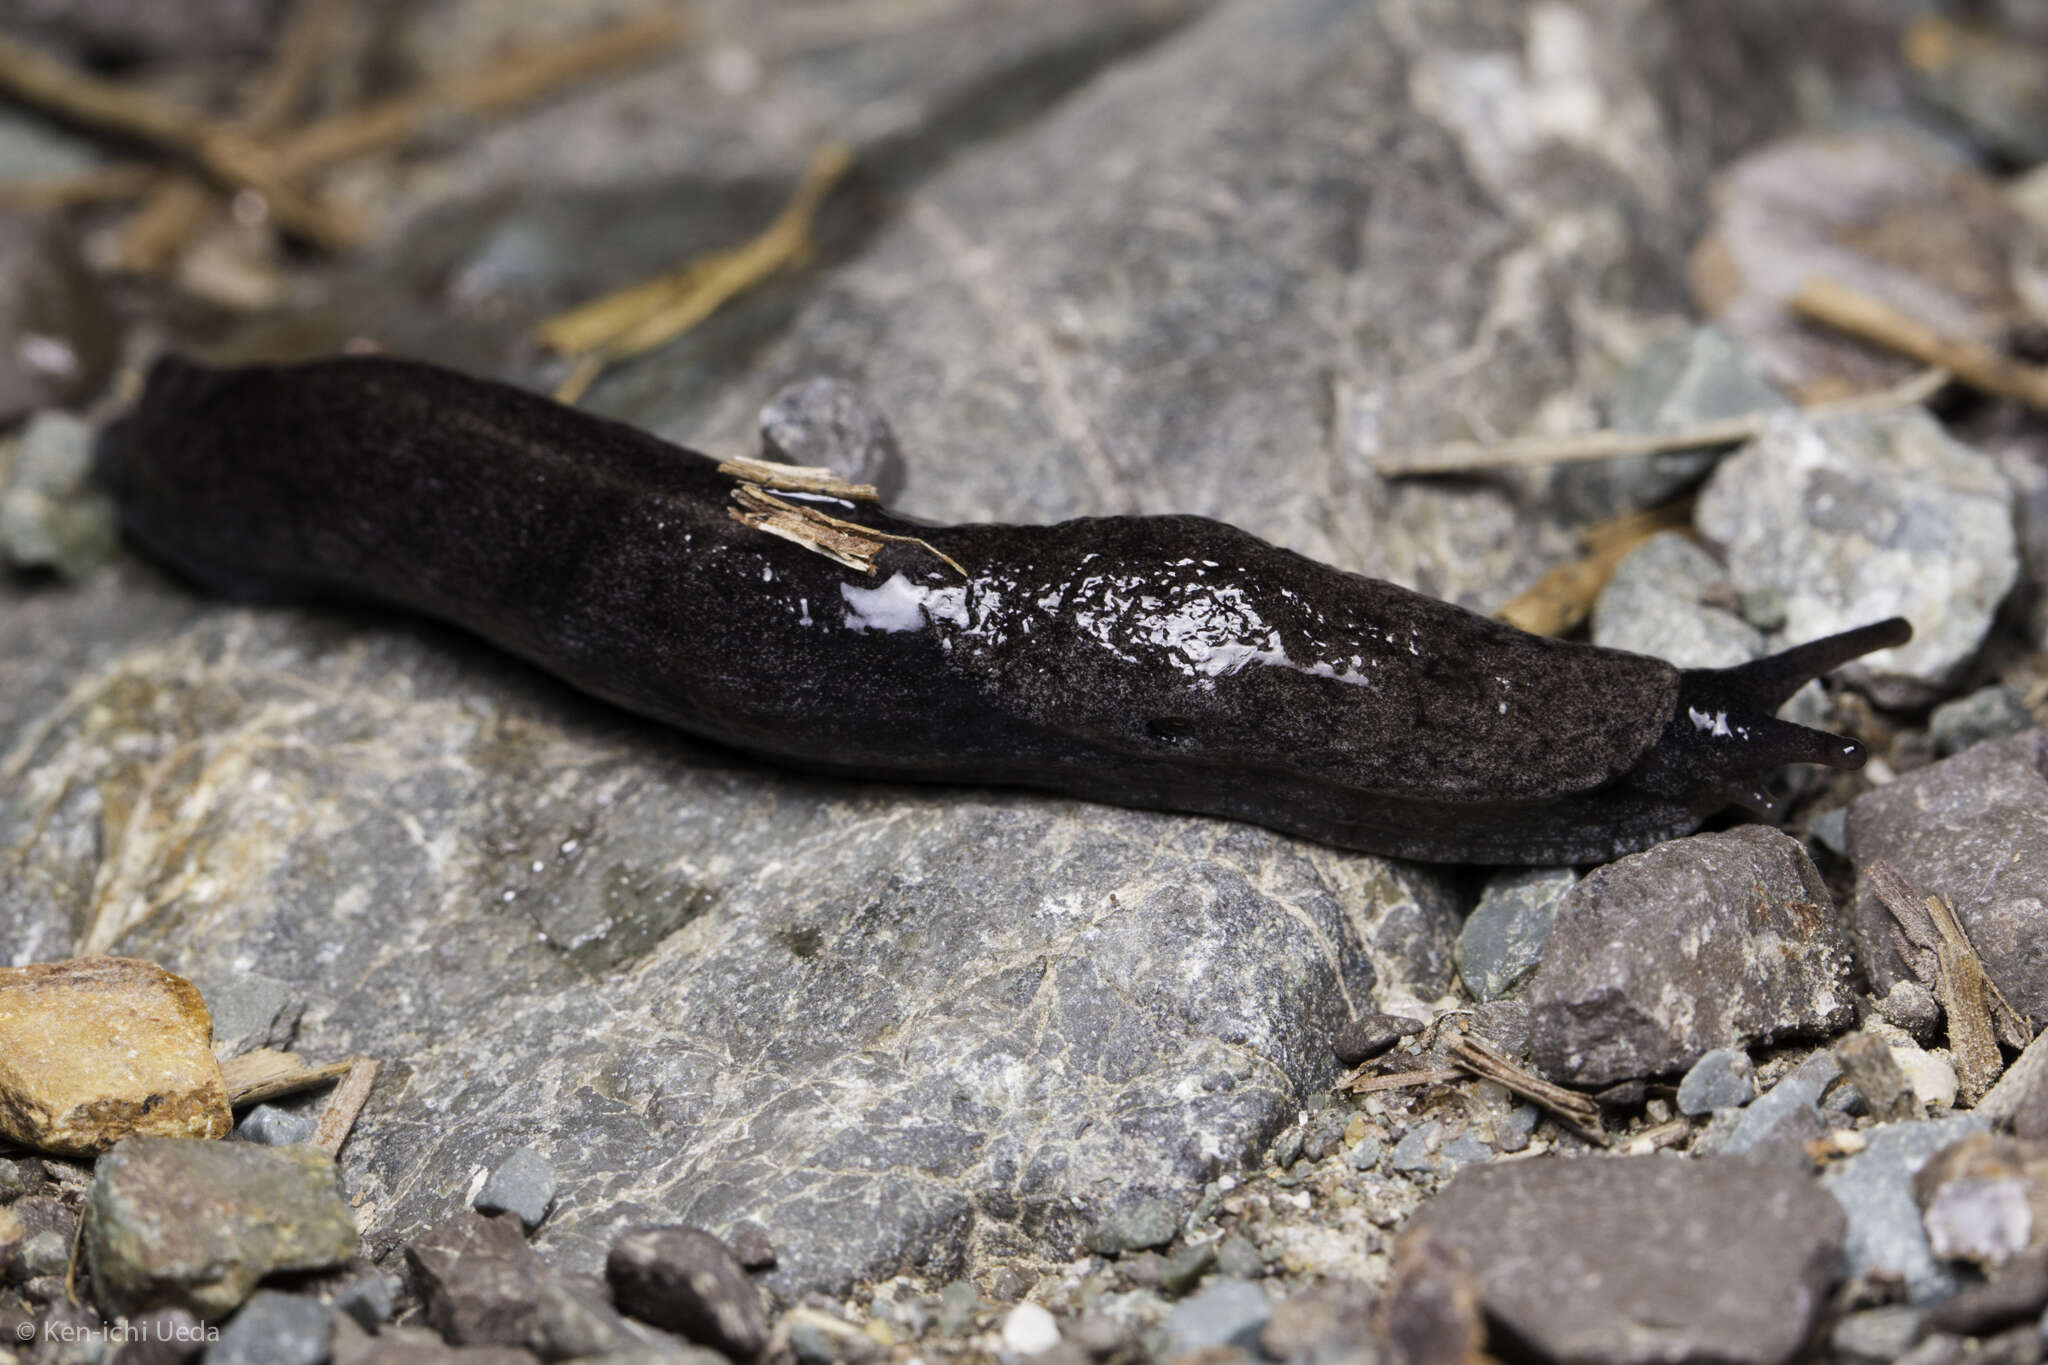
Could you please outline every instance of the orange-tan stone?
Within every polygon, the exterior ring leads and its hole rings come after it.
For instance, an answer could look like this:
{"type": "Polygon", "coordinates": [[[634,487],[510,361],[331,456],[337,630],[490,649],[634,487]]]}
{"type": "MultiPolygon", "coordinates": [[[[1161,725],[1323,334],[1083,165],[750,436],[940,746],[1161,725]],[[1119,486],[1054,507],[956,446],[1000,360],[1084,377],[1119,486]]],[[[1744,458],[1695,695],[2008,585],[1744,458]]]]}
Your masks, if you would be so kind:
{"type": "Polygon", "coordinates": [[[126,1135],[220,1138],[232,1128],[232,1114],[220,1067],[211,1050],[212,1019],[196,987],[152,962],[114,957],[91,957],[0,970],[0,1135],[49,1152],[77,1156],[98,1155],[126,1135]]]}

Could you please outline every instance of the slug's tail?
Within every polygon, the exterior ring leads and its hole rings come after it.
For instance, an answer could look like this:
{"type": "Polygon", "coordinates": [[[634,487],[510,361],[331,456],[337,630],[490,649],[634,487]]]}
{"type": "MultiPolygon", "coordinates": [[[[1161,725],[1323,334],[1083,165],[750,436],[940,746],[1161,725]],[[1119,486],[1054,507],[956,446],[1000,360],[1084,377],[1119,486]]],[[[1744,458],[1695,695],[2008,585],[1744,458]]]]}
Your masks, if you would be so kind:
{"type": "Polygon", "coordinates": [[[1909,623],[1896,617],[1818,640],[1734,668],[1684,670],[1673,714],[1662,737],[1639,771],[1637,781],[1650,790],[1691,801],[1704,810],[1735,802],[1763,814],[1775,814],[1776,804],[1765,784],[1767,777],[1785,764],[1806,763],[1848,770],[1860,769],[1868,758],[1864,746],[1854,739],[1778,719],[1774,713],[1806,682],[1871,652],[1905,643],[1912,636],[1909,623]]]}

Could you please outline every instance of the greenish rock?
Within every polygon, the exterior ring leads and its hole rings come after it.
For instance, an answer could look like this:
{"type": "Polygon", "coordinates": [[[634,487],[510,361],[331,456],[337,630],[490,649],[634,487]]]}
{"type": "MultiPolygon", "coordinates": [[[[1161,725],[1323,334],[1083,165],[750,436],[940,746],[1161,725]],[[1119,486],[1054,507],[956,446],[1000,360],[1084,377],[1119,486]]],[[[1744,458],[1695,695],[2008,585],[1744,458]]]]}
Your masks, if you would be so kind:
{"type": "Polygon", "coordinates": [[[1170,1295],[1183,1295],[1193,1288],[1217,1262],[1217,1249],[1214,1242],[1206,1242],[1184,1247],[1165,1258],[1159,1284],[1170,1295]]]}
{"type": "Polygon", "coordinates": [[[1172,1240],[1179,1228],[1180,1216],[1176,1205],[1161,1198],[1146,1198],[1115,1208],[1090,1230],[1085,1239],[1086,1248],[1098,1254],[1111,1255],[1164,1246],[1172,1240]]]}
{"type": "Polygon", "coordinates": [[[1485,1003],[1503,996],[1527,979],[1539,967],[1561,901],[1578,879],[1571,868],[1540,868],[1501,873],[1490,881],[1457,939],[1457,966],[1460,979],[1475,998],[1485,1003]]]}
{"type": "Polygon", "coordinates": [[[0,547],[17,567],[53,569],[68,578],[81,579],[112,556],[118,537],[116,517],[110,500],[90,483],[92,428],[79,417],[57,410],[45,410],[32,417],[17,442],[11,481],[0,501],[0,547]]]}
{"type": "Polygon", "coordinates": [[[131,1315],[156,1307],[183,1307],[209,1322],[229,1315],[247,1299],[261,1278],[277,1272],[327,1269],[345,1263],[357,1247],[357,1228],[340,1192],[333,1158],[321,1148],[275,1147],[194,1139],[129,1137],[100,1158],[85,1200],[83,1241],[98,1305],[106,1315],[131,1315]]]}
{"type": "Polygon", "coordinates": [[[1939,755],[1950,756],[1981,742],[2003,738],[2022,732],[2035,723],[2018,690],[2002,685],[1990,685],[1935,707],[1929,718],[1929,730],[1939,755]]]}

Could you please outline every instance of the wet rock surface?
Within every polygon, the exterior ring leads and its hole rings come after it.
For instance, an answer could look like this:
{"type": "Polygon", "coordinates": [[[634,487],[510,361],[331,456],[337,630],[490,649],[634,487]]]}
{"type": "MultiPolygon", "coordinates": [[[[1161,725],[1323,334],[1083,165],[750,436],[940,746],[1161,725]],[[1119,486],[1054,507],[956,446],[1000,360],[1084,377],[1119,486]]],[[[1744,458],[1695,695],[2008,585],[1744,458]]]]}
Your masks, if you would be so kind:
{"type": "Polygon", "coordinates": [[[1853,1020],[1849,944],[1832,911],[1832,899],[1801,846],[1774,830],[1753,826],[1671,842],[1596,870],[1565,895],[1540,968],[1528,987],[1533,1056],[1546,1075],[1596,1085],[1681,1071],[1710,1049],[1830,1031],[1853,1020]]]}
{"type": "Polygon", "coordinates": [[[1467,1258],[1486,1312],[1548,1358],[1623,1362],[1701,1359],[1772,1362],[1790,1360],[1817,1319],[1837,1270],[1846,1225],[1840,1210],[1805,1177],[1734,1157],[1681,1161],[1629,1157],[1606,1161],[1556,1161],[1469,1169],[1421,1210],[1411,1237],[1428,1239],[1467,1258]]]}

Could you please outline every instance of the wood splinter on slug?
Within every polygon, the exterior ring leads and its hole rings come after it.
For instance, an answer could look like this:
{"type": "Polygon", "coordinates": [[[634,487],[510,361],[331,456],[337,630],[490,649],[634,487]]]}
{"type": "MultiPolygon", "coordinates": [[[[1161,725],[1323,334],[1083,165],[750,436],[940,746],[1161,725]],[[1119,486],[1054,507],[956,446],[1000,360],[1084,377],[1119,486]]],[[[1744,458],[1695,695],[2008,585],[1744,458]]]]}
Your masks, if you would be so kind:
{"type": "Polygon", "coordinates": [[[733,491],[732,518],[749,526],[787,540],[872,576],[875,572],[874,559],[885,543],[902,543],[922,547],[966,578],[966,570],[955,560],[922,538],[888,533],[780,499],[758,485],[742,482],[733,491]]]}

